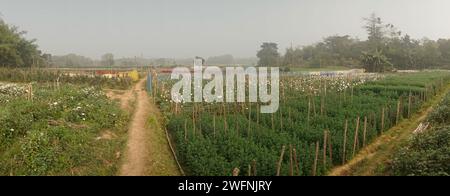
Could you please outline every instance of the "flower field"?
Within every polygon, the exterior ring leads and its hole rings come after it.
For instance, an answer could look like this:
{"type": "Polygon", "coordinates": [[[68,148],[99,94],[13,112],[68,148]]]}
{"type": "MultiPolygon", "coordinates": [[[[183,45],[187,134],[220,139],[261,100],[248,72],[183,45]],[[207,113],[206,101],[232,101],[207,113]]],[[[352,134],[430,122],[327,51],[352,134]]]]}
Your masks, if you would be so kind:
{"type": "Polygon", "coordinates": [[[167,128],[176,144],[177,154],[187,172],[192,175],[231,175],[234,168],[239,168],[241,175],[325,175],[332,167],[343,164],[352,158],[360,149],[382,133],[403,119],[407,118],[420,108],[423,102],[440,91],[450,80],[450,74],[446,72],[422,72],[409,74],[369,75],[338,77],[283,77],[280,82],[280,108],[276,114],[260,114],[258,103],[245,103],[185,104],[181,106],[170,102],[169,82],[160,82],[158,103],[167,117],[167,128]]]}
{"type": "Polygon", "coordinates": [[[93,87],[85,87],[70,85],[63,85],[58,88],[50,87],[40,84],[33,84],[31,94],[27,85],[0,83],[0,175],[112,175],[116,173],[121,151],[124,146],[128,116],[122,112],[118,106],[107,98],[100,89],[93,87]]]}
{"type": "Polygon", "coordinates": [[[34,70],[28,69],[14,69],[0,68],[0,81],[16,83],[28,83],[32,82],[39,83],[47,83],[55,85],[60,84],[75,84],[91,86],[107,88],[122,89],[127,89],[131,87],[134,83],[131,78],[108,78],[100,76],[76,75],[70,75],[70,74],[58,71],[50,71],[38,69],[34,70]]]}

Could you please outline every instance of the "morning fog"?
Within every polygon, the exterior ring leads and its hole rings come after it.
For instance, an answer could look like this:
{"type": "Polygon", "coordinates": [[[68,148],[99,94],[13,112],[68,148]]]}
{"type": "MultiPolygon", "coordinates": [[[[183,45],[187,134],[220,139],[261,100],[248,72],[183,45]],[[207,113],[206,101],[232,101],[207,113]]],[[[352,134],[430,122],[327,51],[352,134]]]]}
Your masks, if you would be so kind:
{"type": "Polygon", "coordinates": [[[235,103],[233,102],[243,103],[247,101],[253,103],[262,103],[260,110],[263,113],[276,113],[279,107],[279,67],[274,67],[270,68],[270,74],[268,67],[245,67],[226,67],[224,72],[220,67],[214,66],[207,66],[204,68],[202,59],[196,59],[194,62],[194,70],[192,74],[190,68],[182,67],[175,68],[171,73],[171,80],[180,80],[174,84],[171,90],[171,99],[176,103],[204,102],[208,103],[219,102],[235,103]]]}

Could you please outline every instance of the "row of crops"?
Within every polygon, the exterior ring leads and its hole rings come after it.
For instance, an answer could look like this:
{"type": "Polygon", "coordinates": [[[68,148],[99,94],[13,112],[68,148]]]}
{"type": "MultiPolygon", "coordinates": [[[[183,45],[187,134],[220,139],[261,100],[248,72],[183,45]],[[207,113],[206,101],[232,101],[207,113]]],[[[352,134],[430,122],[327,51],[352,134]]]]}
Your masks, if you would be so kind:
{"type": "Polygon", "coordinates": [[[413,136],[408,144],[397,152],[394,157],[392,163],[389,168],[390,172],[395,175],[406,176],[450,176],[450,92],[446,96],[438,106],[434,108],[434,112],[430,113],[426,121],[430,123],[429,128],[417,133],[413,136]]]}
{"type": "Polygon", "coordinates": [[[450,80],[450,74],[446,72],[423,72],[403,75],[371,75],[328,77],[283,77],[280,82],[280,109],[275,114],[261,114],[258,109],[261,104],[253,103],[242,103],[188,104],[178,105],[170,102],[168,84],[160,82],[159,90],[160,96],[158,101],[167,118],[167,128],[176,144],[177,153],[186,171],[192,175],[230,175],[235,167],[241,171],[240,175],[324,175],[334,166],[342,164],[349,160],[362,148],[383,132],[398,123],[402,118],[406,118],[419,109],[422,103],[440,91],[450,80]]]}
{"type": "Polygon", "coordinates": [[[113,175],[117,172],[120,154],[125,142],[128,117],[117,105],[108,99],[100,89],[93,87],[85,87],[65,84],[57,88],[42,84],[22,84],[0,83],[0,175],[113,175]]]}
{"type": "Polygon", "coordinates": [[[65,84],[75,84],[91,86],[106,88],[121,89],[129,89],[134,83],[131,78],[113,78],[101,77],[103,76],[76,74],[76,75],[59,71],[55,71],[40,69],[16,69],[0,68],[0,81],[15,83],[46,83],[54,85],[65,84]]]}

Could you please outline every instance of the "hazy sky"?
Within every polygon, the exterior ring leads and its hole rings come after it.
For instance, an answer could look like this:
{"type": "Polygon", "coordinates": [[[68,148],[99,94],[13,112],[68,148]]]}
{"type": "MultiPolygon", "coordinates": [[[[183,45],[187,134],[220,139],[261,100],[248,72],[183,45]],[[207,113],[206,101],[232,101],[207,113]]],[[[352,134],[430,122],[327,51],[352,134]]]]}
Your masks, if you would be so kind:
{"type": "Polygon", "coordinates": [[[314,43],[329,35],[346,34],[366,40],[362,19],[374,11],[387,22],[395,24],[399,29],[415,38],[427,37],[432,39],[441,38],[450,38],[450,1],[446,0],[144,0],[0,0],[0,16],[9,23],[19,26],[23,30],[28,31],[27,37],[37,39],[42,50],[56,55],[60,54],[75,53],[95,58],[99,58],[103,53],[112,52],[117,57],[130,56],[159,57],[178,57],[209,56],[225,54],[231,54],[237,57],[254,57],[261,43],[269,41],[279,43],[281,53],[292,43],[296,46],[314,43]]]}

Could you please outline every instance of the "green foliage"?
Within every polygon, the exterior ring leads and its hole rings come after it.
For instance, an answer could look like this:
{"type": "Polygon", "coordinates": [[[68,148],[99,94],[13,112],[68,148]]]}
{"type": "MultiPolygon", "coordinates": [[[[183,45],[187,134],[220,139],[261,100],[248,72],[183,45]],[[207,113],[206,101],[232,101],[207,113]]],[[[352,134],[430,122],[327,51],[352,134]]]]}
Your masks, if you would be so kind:
{"type": "Polygon", "coordinates": [[[261,49],[262,50],[258,51],[257,56],[259,58],[258,65],[264,67],[270,67],[277,66],[279,63],[280,54],[278,52],[278,47],[276,43],[264,43],[261,45],[261,49]]]}
{"type": "Polygon", "coordinates": [[[427,39],[412,39],[408,34],[404,34],[393,25],[384,23],[380,17],[373,14],[369,17],[364,19],[365,23],[364,28],[367,32],[368,36],[368,40],[360,40],[352,38],[348,35],[340,36],[331,36],[318,43],[311,45],[295,49],[291,47],[287,49],[282,61],[283,65],[290,66],[317,67],[340,66],[365,68],[370,72],[376,72],[391,71],[381,69],[385,66],[393,67],[395,69],[431,69],[435,68],[448,69],[450,64],[450,40],[446,39],[440,39],[436,41],[427,39]]]}
{"type": "Polygon", "coordinates": [[[11,26],[0,20],[0,67],[29,67],[33,65],[44,65],[44,59],[36,44],[34,44],[35,40],[28,40],[24,38],[25,32],[19,31],[17,27],[11,26]]]}
{"type": "Polygon", "coordinates": [[[120,152],[124,145],[126,133],[125,129],[127,117],[116,104],[110,101],[102,92],[95,88],[83,88],[65,84],[58,89],[51,89],[36,84],[32,101],[26,99],[21,96],[10,97],[8,102],[0,102],[0,175],[112,175],[116,173],[119,160],[116,154],[120,152]],[[104,133],[112,134],[112,138],[101,138],[104,133]]]}
{"type": "Polygon", "coordinates": [[[390,168],[395,175],[408,176],[450,176],[450,94],[448,94],[437,108],[428,116],[428,120],[433,128],[431,130],[427,130],[423,133],[418,134],[413,137],[407,146],[398,151],[395,155],[390,168]]]}
{"type": "Polygon", "coordinates": [[[233,168],[240,168],[242,176],[246,174],[248,165],[256,161],[257,175],[263,176],[276,174],[276,166],[283,144],[287,147],[281,169],[281,175],[289,175],[289,148],[291,144],[296,151],[299,162],[299,175],[312,175],[316,142],[320,143],[317,175],[323,175],[333,166],[341,164],[343,160],[344,121],[348,120],[348,127],[345,160],[352,159],[353,138],[355,138],[356,120],[360,116],[360,125],[357,137],[359,142],[356,146],[357,152],[362,146],[364,117],[368,118],[366,141],[366,145],[384,131],[395,125],[396,121],[397,102],[401,99],[400,118],[408,118],[408,96],[412,95],[411,112],[417,111],[423,103],[424,95],[431,96],[435,93],[431,89],[438,91],[442,88],[442,82],[446,84],[450,79],[449,73],[431,72],[413,74],[393,75],[377,81],[369,81],[365,78],[319,78],[285,77],[281,79],[281,102],[279,111],[274,114],[258,114],[258,106],[254,104],[183,104],[182,113],[177,115],[173,113],[173,104],[167,102],[166,94],[158,102],[168,118],[167,127],[175,141],[177,152],[182,163],[189,174],[196,175],[231,175],[233,168]],[[323,164],[323,139],[325,129],[331,134],[332,161],[327,151],[326,165],[323,164]],[[381,118],[382,108],[385,108],[385,116],[384,129],[381,129],[381,118]],[[324,86],[327,86],[326,96],[324,86]]]}
{"type": "Polygon", "coordinates": [[[406,176],[450,176],[450,127],[445,128],[434,129],[416,136],[412,139],[409,145],[398,152],[396,154],[392,164],[392,169],[395,175],[406,176]]]}
{"type": "Polygon", "coordinates": [[[362,62],[366,71],[370,73],[380,73],[384,72],[388,70],[392,70],[392,64],[388,61],[386,56],[385,56],[379,51],[377,50],[373,53],[363,52],[362,62]]]}

